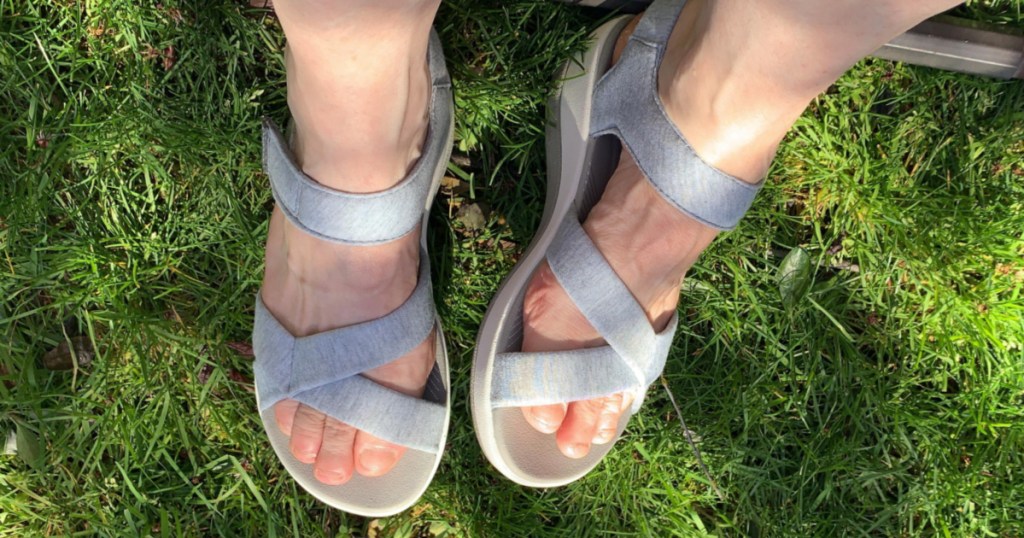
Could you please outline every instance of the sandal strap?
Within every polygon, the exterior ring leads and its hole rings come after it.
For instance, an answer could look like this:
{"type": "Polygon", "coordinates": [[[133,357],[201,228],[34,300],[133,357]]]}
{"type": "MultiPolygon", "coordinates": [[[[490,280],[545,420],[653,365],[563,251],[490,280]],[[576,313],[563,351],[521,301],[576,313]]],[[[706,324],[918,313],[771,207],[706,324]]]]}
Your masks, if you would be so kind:
{"type": "Polygon", "coordinates": [[[575,214],[570,212],[560,226],[547,254],[547,260],[557,280],[583,315],[605,340],[606,345],[586,349],[548,352],[512,352],[499,354],[492,381],[491,402],[494,407],[539,405],[594,398],[627,391],[634,393],[634,409],[638,409],[642,402],[644,390],[657,378],[664,366],[678,322],[677,313],[673,315],[667,327],[658,334],[652,328],[645,312],[582,228],[575,214]]]}
{"type": "Polygon", "coordinates": [[[656,346],[655,335],[645,311],[594,244],[571,211],[562,222],[547,252],[547,259],[552,272],[563,289],[588,321],[601,335],[612,349],[626,361],[638,382],[643,380],[644,364],[652,354],[656,346]]]}
{"type": "Polygon", "coordinates": [[[448,138],[446,130],[452,127],[452,107],[451,86],[438,37],[432,30],[429,44],[428,61],[432,83],[427,132],[421,156],[404,179],[387,190],[371,193],[351,193],[327,188],[301,171],[284,137],[274,123],[266,118],[263,123],[263,167],[270,179],[274,198],[284,214],[294,225],[313,236],[338,243],[359,245],[378,244],[398,239],[411,231],[421,222],[438,164],[436,156],[445,155],[448,138]]]}
{"type": "Polygon", "coordinates": [[[310,405],[336,419],[395,443],[424,450],[424,440],[435,439],[438,429],[433,427],[438,419],[444,420],[446,406],[398,393],[376,384],[358,374],[386,364],[408,353],[423,342],[436,327],[436,317],[431,286],[429,260],[422,250],[417,286],[410,296],[400,307],[381,318],[304,337],[294,337],[270,312],[257,294],[253,341],[256,360],[254,364],[261,413],[287,397],[310,405]],[[400,410],[399,419],[388,419],[386,409],[400,410]]]}
{"type": "Polygon", "coordinates": [[[701,159],[666,114],[658,94],[657,77],[665,47],[685,0],[657,0],[649,7],[628,41],[620,59],[598,82],[593,99],[594,106],[591,118],[591,137],[614,134],[630,152],[641,170],[665,199],[682,212],[704,224],[722,230],[733,229],[752,203],[763,182],[753,185],[718,170],[701,159]]]}
{"type": "Polygon", "coordinates": [[[332,384],[323,386],[295,395],[294,399],[358,429],[395,444],[428,453],[435,454],[441,451],[440,441],[444,437],[438,434],[446,430],[447,410],[446,404],[433,402],[403,394],[378,384],[362,376],[354,376],[332,384]]]}
{"type": "Polygon", "coordinates": [[[685,4],[687,0],[667,0],[652,2],[640,16],[640,20],[630,37],[641,41],[657,44],[664,44],[668,40],[685,4]]]}

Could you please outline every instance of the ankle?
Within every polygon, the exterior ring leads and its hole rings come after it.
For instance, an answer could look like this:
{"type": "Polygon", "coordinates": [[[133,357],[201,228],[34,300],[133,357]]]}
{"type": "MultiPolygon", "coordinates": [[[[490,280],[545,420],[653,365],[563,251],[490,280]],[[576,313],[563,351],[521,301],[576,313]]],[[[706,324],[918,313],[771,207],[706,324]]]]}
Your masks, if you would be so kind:
{"type": "Polygon", "coordinates": [[[419,157],[427,129],[430,92],[430,81],[424,44],[421,53],[390,60],[386,68],[373,68],[361,73],[344,66],[318,69],[311,59],[302,60],[290,53],[288,59],[288,99],[295,135],[292,142],[297,159],[304,172],[330,188],[351,192],[375,192],[387,189],[405,177],[419,157]]]}
{"type": "Polygon", "coordinates": [[[746,34],[723,30],[717,13],[718,5],[704,0],[691,0],[684,9],[670,39],[658,75],[658,92],[670,120],[677,126],[700,157],[709,164],[746,182],[756,183],[764,177],[779,143],[817,91],[817,87],[802,90],[786,85],[784,77],[772,77],[763,66],[757,47],[753,47],[746,34]]]}
{"type": "Polygon", "coordinates": [[[929,15],[955,5],[957,0],[923,0],[914,3],[901,0],[838,0],[832,3],[815,0],[766,0],[752,3],[744,0],[691,0],[684,8],[659,71],[659,92],[669,115],[701,157],[710,164],[751,184],[762,179],[780,141],[808,104],[858,60],[929,15]]]}
{"type": "Polygon", "coordinates": [[[433,13],[438,1],[384,0],[377,2],[325,2],[321,0],[305,0],[314,6],[289,5],[281,19],[287,35],[286,65],[289,107],[293,124],[292,147],[304,172],[328,187],[349,192],[375,192],[387,189],[403,178],[419,157],[428,122],[427,117],[431,90],[427,53],[433,13]]]}
{"type": "Polygon", "coordinates": [[[684,275],[717,234],[717,230],[710,228],[683,214],[663,198],[643,175],[629,154],[623,151],[619,166],[613,174],[602,197],[589,214],[583,226],[596,246],[646,311],[656,327],[666,322],[678,299],[678,290],[684,275]]]}
{"type": "Polygon", "coordinates": [[[419,258],[418,229],[394,241],[370,247],[323,242],[288,223],[282,216],[282,240],[279,244],[285,252],[288,272],[305,285],[313,289],[369,293],[396,288],[411,290],[416,281],[419,258]]]}

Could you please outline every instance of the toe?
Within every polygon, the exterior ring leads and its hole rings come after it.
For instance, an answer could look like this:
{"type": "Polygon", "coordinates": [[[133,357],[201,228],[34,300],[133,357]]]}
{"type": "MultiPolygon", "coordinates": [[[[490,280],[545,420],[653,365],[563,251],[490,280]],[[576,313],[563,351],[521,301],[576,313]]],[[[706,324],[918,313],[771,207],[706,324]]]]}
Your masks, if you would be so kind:
{"type": "Polygon", "coordinates": [[[335,419],[328,417],[324,423],[323,440],[318,453],[314,467],[314,474],[319,481],[331,485],[339,485],[346,482],[352,477],[354,468],[354,443],[357,432],[355,428],[335,419]]]}
{"type": "Polygon", "coordinates": [[[528,423],[535,429],[542,433],[548,434],[556,432],[561,425],[566,415],[567,408],[567,404],[562,403],[558,404],[522,408],[524,416],[528,423]]]}
{"type": "Polygon", "coordinates": [[[326,418],[324,414],[310,407],[303,405],[299,405],[294,415],[291,431],[290,450],[298,461],[305,463],[311,463],[315,461],[321,446],[326,418]]]}
{"type": "Polygon", "coordinates": [[[556,443],[562,453],[571,458],[582,458],[589,453],[592,441],[597,433],[602,415],[606,409],[618,409],[621,401],[613,397],[609,397],[573,402],[569,404],[566,417],[556,435],[556,443]]]}
{"type": "Polygon", "coordinates": [[[593,444],[605,444],[613,440],[617,432],[618,428],[619,419],[625,409],[627,409],[632,400],[631,396],[620,393],[608,398],[605,402],[601,411],[596,432],[592,440],[593,444]]]}
{"type": "Polygon", "coordinates": [[[356,437],[355,446],[355,469],[364,476],[373,477],[384,475],[394,467],[405,452],[405,448],[376,437],[361,430],[356,437]]]}
{"type": "Polygon", "coordinates": [[[295,400],[287,399],[279,402],[274,406],[275,419],[280,430],[287,436],[291,436],[294,417],[300,403],[295,400]]]}

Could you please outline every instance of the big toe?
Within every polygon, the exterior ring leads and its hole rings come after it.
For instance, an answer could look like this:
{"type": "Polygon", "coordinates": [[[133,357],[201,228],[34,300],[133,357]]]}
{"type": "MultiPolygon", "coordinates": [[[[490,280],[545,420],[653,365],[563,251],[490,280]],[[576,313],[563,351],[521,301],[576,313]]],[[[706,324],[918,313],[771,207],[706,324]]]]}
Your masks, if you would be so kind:
{"type": "Polygon", "coordinates": [[[556,443],[560,451],[565,455],[571,458],[582,458],[589,453],[592,443],[596,442],[600,444],[610,441],[617,429],[618,420],[624,409],[623,403],[624,397],[621,393],[611,396],[588,400],[577,401],[570,403],[564,420],[556,435],[556,443]]]}
{"type": "Polygon", "coordinates": [[[287,436],[291,436],[295,413],[300,405],[298,401],[289,399],[285,399],[274,405],[274,412],[276,421],[280,430],[287,436]]]}
{"type": "Polygon", "coordinates": [[[362,475],[369,477],[375,477],[383,475],[390,471],[398,462],[406,450],[404,447],[386,441],[361,430],[356,437],[355,444],[355,469],[362,475]]]}

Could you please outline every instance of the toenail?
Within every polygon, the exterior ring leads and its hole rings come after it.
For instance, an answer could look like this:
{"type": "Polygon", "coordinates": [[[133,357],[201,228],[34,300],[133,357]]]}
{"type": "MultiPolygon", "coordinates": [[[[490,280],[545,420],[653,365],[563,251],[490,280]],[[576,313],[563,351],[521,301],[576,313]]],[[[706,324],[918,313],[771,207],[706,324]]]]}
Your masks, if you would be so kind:
{"type": "Polygon", "coordinates": [[[346,479],[347,475],[344,471],[336,470],[338,471],[325,471],[320,473],[326,481],[335,482],[342,481],[346,479]]]}
{"type": "Polygon", "coordinates": [[[554,433],[558,428],[559,424],[556,424],[550,420],[538,417],[535,414],[534,420],[543,433],[554,433]]]}
{"type": "Polygon", "coordinates": [[[574,458],[580,458],[586,455],[589,450],[589,445],[582,443],[574,443],[567,446],[565,450],[567,455],[574,458]]]}
{"type": "Polygon", "coordinates": [[[393,466],[397,458],[397,454],[393,449],[382,448],[369,448],[362,450],[359,454],[359,461],[362,468],[370,472],[378,472],[386,470],[393,466]]]}
{"type": "Polygon", "coordinates": [[[604,430],[598,432],[595,436],[593,440],[594,443],[605,443],[611,440],[615,432],[611,430],[604,430]]]}

